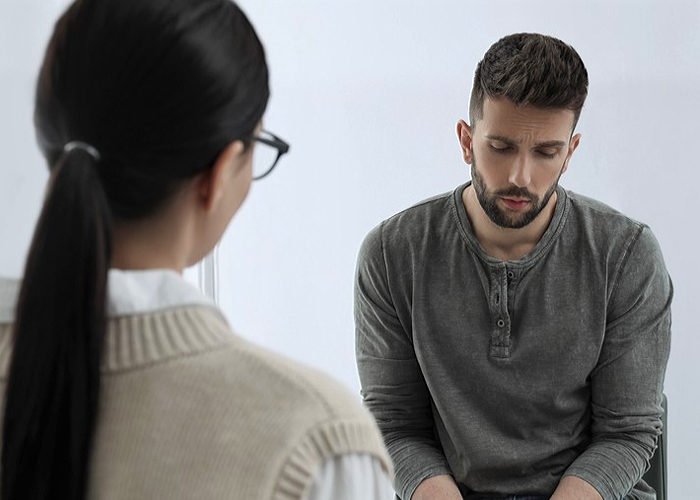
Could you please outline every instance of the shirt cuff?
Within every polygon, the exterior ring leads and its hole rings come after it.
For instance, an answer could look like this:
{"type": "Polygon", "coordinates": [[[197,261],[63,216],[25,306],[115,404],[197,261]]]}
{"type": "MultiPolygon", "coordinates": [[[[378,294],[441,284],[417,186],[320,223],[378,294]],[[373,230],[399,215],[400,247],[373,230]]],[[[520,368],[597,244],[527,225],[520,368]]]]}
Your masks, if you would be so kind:
{"type": "Polygon", "coordinates": [[[429,478],[441,475],[453,475],[450,469],[442,465],[420,471],[417,473],[413,473],[401,481],[401,487],[399,487],[398,475],[397,477],[396,486],[399,496],[403,500],[410,500],[420,483],[429,478]]]}

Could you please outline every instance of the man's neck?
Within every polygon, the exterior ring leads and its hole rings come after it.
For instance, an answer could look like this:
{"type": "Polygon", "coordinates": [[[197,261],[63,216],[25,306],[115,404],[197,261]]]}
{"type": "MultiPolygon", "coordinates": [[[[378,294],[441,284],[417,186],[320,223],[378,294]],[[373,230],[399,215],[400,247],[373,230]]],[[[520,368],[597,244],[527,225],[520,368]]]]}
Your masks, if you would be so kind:
{"type": "Polygon", "coordinates": [[[491,257],[504,261],[517,260],[533,250],[542,237],[549,225],[554,213],[557,201],[557,195],[556,190],[546,205],[534,221],[522,228],[516,229],[505,228],[495,225],[484,211],[476,195],[473,185],[469,185],[462,193],[462,199],[475,236],[487,254],[491,257]]]}

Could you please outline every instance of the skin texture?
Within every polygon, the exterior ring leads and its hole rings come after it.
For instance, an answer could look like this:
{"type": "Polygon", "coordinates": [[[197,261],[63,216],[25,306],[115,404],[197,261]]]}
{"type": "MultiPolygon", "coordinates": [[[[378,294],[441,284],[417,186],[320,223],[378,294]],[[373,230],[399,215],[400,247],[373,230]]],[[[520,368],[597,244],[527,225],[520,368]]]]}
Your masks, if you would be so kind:
{"type": "Polygon", "coordinates": [[[566,171],[570,158],[580,142],[580,134],[570,135],[574,117],[573,111],[562,109],[541,109],[530,106],[519,107],[507,98],[492,99],[487,98],[484,103],[482,119],[473,127],[460,120],[457,124],[457,133],[464,161],[472,167],[474,183],[463,192],[463,202],[476,236],[488,254],[502,260],[516,260],[532,250],[545,231],[551,219],[557,199],[554,189],[561,174],[566,171]],[[484,196],[494,203],[499,216],[497,221],[490,217],[477,193],[476,184],[481,184],[485,190],[484,196]],[[528,200],[527,206],[520,210],[513,210],[507,206],[504,197],[528,200]],[[532,219],[520,228],[534,209],[538,211],[532,219]],[[546,200],[548,192],[552,195],[546,200]]]}
{"type": "Polygon", "coordinates": [[[126,269],[170,268],[182,273],[183,269],[196,263],[209,253],[220,239],[229,223],[247,196],[252,180],[252,159],[253,143],[246,151],[242,141],[232,141],[220,154],[211,170],[203,172],[184,182],[182,187],[163,209],[151,217],[126,223],[115,223],[113,237],[113,255],[111,268],[126,269]]]}

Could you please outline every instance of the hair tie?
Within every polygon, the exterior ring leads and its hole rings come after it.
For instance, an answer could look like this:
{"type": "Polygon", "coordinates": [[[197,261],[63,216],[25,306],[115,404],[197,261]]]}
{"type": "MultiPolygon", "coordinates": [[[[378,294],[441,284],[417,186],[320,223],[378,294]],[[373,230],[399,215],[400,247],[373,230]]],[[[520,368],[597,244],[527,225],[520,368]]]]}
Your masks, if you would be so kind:
{"type": "Polygon", "coordinates": [[[87,152],[96,161],[100,161],[101,157],[97,149],[87,143],[80,141],[71,141],[64,145],[63,150],[64,153],[68,153],[75,149],[81,149],[87,152]]]}

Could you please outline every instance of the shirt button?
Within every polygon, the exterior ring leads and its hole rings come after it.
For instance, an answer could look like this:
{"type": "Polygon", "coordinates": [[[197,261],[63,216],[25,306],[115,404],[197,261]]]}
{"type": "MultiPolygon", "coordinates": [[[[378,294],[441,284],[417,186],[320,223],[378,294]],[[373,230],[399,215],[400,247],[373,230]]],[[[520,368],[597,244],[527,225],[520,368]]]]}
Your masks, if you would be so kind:
{"type": "Polygon", "coordinates": [[[497,324],[499,328],[503,328],[505,325],[505,323],[503,319],[499,319],[497,322],[497,324]]]}
{"type": "Polygon", "coordinates": [[[514,272],[512,271],[508,271],[507,275],[509,279],[513,279],[514,277],[514,272]]]}

